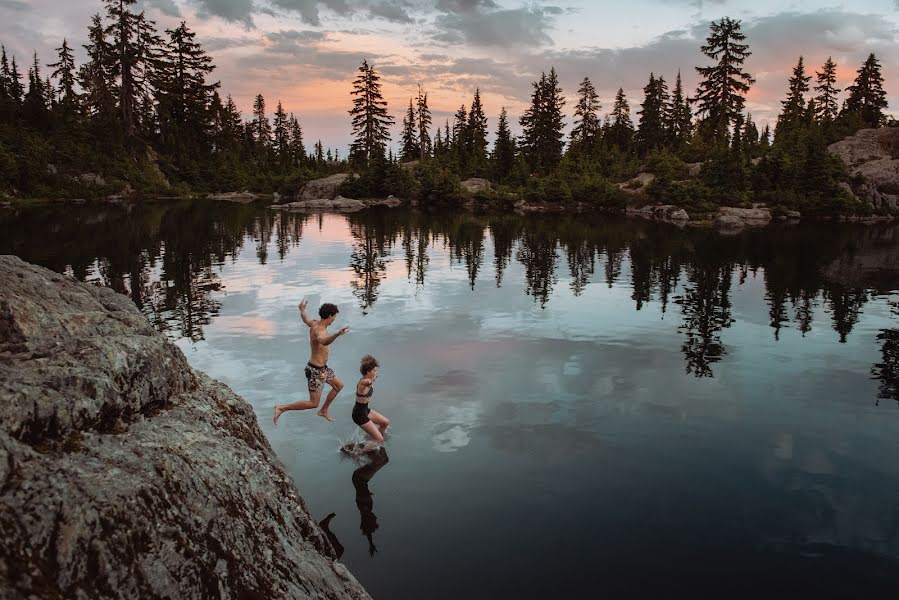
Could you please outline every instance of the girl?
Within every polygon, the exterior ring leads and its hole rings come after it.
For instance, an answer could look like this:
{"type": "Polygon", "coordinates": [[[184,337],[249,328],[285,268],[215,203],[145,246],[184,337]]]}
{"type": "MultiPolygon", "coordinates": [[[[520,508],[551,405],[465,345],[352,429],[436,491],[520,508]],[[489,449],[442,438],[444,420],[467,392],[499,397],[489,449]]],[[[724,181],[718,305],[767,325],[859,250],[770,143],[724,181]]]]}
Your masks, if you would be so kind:
{"type": "Polygon", "coordinates": [[[384,442],[384,434],[390,422],[386,417],[369,408],[369,402],[373,394],[373,383],[377,378],[379,365],[376,359],[370,355],[366,355],[361,359],[360,372],[362,376],[356,387],[356,401],[352,413],[352,419],[358,425],[378,443],[384,442]]]}

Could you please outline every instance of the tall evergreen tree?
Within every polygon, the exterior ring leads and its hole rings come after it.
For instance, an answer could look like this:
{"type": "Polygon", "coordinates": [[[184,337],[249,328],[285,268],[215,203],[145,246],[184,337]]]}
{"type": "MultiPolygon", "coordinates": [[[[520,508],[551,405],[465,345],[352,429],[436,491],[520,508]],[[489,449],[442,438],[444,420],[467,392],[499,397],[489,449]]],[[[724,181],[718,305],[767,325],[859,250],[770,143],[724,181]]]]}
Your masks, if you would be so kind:
{"type": "Polygon", "coordinates": [[[420,84],[418,87],[418,95],[416,99],[416,114],[418,130],[419,150],[419,159],[423,160],[432,154],[430,131],[432,123],[432,118],[430,110],[428,106],[428,97],[427,93],[423,93],[420,84]]]}
{"type": "Polygon", "coordinates": [[[530,169],[543,173],[549,172],[559,163],[564,145],[563,138],[564,117],[562,111],[565,103],[555,70],[553,67],[548,76],[543,72],[539,81],[533,83],[534,89],[532,94],[531,105],[520,118],[523,133],[521,139],[521,151],[530,169]]]}
{"type": "Polygon", "coordinates": [[[457,157],[457,159],[461,161],[467,158],[466,151],[468,144],[468,123],[467,110],[464,104],[459,107],[454,116],[452,128],[452,141],[453,150],[457,157]]]}
{"type": "Polygon", "coordinates": [[[886,117],[883,111],[887,108],[886,94],[883,88],[883,79],[880,64],[872,52],[857,72],[857,76],[853,85],[848,87],[849,94],[843,110],[844,114],[857,114],[867,127],[879,127],[885,123],[886,117]]]}
{"type": "Polygon", "coordinates": [[[700,127],[706,139],[720,142],[727,139],[731,125],[743,111],[745,96],[754,80],[750,75],[742,70],[743,63],[750,54],[748,45],[742,43],[746,37],[741,31],[741,22],[726,17],[716,22],[712,21],[706,44],[701,47],[701,52],[717,63],[706,67],[695,67],[703,79],[699,85],[694,100],[698,105],[698,114],[702,117],[700,127]]]}
{"type": "Polygon", "coordinates": [[[644,88],[645,97],[639,112],[640,118],[637,133],[637,139],[640,150],[644,154],[655,148],[660,147],[666,140],[667,136],[666,125],[669,119],[667,112],[669,99],[666,85],[663,78],[656,78],[651,72],[649,81],[644,88]]]}
{"type": "Polygon", "coordinates": [[[670,102],[668,111],[669,119],[668,129],[669,133],[669,138],[676,147],[681,146],[690,140],[692,133],[692,113],[689,100],[684,94],[680,71],[679,70],[676,78],[675,87],[670,102]]]}
{"type": "Polygon", "coordinates": [[[144,18],[143,14],[134,13],[129,8],[135,4],[137,0],[104,0],[107,11],[107,17],[110,22],[105,31],[106,35],[111,37],[109,67],[117,83],[119,117],[126,141],[133,136],[136,126],[136,111],[144,83],[141,70],[142,49],[140,43],[141,22],[144,18]]]}
{"type": "Polygon", "coordinates": [[[258,94],[255,99],[253,107],[253,118],[251,124],[256,150],[257,156],[264,156],[267,150],[271,145],[272,129],[269,120],[266,115],[265,101],[262,94],[258,94]]]}
{"type": "Polygon", "coordinates": [[[291,160],[291,164],[295,167],[300,167],[306,162],[306,152],[304,144],[302,128],[297,118],[291,113],[289,128],[289,148],[291,160]]]}
{"type": "Polygon", "coordinates": [[[112,59],[112,50],[108,40],[99,14],[95,14],[92,18],[91,24],[88,30],[88,44],[84,45],[87,55],[87,61],[80,67],[78,79],[79,84],[83,91],[82,100],[84,113],[93,118],[99,129],[103,130],[111,127],[115,109],[115,95],[113,78],[110,67],[112,59]]]}
{"type": "Polygon", "coordinates": [[[284,110],[281,101],[279,100],[274,114],[272,134],[273,136],[273,149],[277,157],[282,169],[290,165],[291,160],[290,143],[290,135],[288,115],[284,110]]]}
{"type": "Polygon", "coordinates": [[[493,176],[495,180],[502,181],[508,178],[512,171],[515,161],[515,142],[509,127],[507,113],[505,107],[502,107],[499,117],[494,145],[492,158],[493,166],[493,176]]]}
{"type": "Polygon", "coordinates": [[[322,165],[325,159],[323,147],[321,140],[318,140],[314,147],[314,155],[315,161],[318,165],[322,165]]]}
{"type": "Polygon", "coordinates": [[[58,103],[64,118],[72,119],[77,111],[79,100],[75,87],[77,73],[72,51],[64,37],[61,47],[56,49],[58,61],[47,66],[55,70],[50,75],[58,81],[58,103]]]}
{"type": "Polygon", "coordinates": [[[816,83],[814,90],[819,93],[815,96],[816,114],[818,120],[823,123],[828,123],[836,119],[838,112],[837,95],[840,91],[836,86],[836,66],[831,57],[828,57],[824,64],[821,72],[816,72],[816,83]]]}
{"type": "Polygon", "coordinates": [[[806,104],[804,95],[809,89],[810,75],[805,75],[803,57],[800,56],[797,64],[794,68],[790,79],[787,98],[781,102],[782,110],[779,116],[775,130],[775,140],[780,140],[802,125],[805,117],[806,104]]]}
{"type": "Polygon", "coordinates": [[[578,92],[578,101],[575,107],[574,116],[574,125],[571,132],[571,138],[570,149],[584,156],[592,156],[597,148],[601,133],[601,125],[598,112],[601,107],[598,95],[590,79],[586,76],[581,83],[578,92]]]}
{"type": "Polygon", "coordinates": [[[420,155],[420,148],[417,133],[417,121],[412,99],[410,98],[407,112],[403,119],[403,125],[401,141],[400,161],[408,161],[418,159],[420,155]]]}
{"type": "Polygon", "coordinates": [[[630,108],[625,94],[620,87],[616,94],[611,115],[611,120],[608,128],[607,139],[621,150],[626,152],[631,148],[634,132],[634,128],[630,116],[630,108]]]}
{"type": "Polygon", "coordinates": [[[32,65],[28,71],[28,89],[25,95],[23,105],[23,110],[26,121],[31,127],[40,128],[44,128],[46,124],[46,114],[48,107],[47,92],[40,71],[40,66],[37,54],[35,51],[32,65]]]}
{"type": "Polygon", "coordinates": [[[366,166],[371,158],[384,155],[387,142],[390,140],[389,128],[395,121],[387,112],[387,102],[383,99],[379,73],[364,59],[353,85],[353,107],[349,112],[352,118],[352,129],[354,140],[350,149],[350,159],[366,166]]]}
{"type": "Polygon", "coordinates": [[[9,81],[10,96],[13,103],[17,106],[21,104],[24,98],[25,90],[22,81],[22,76],[17,65],[15,56],[13,56],[11,62],[9,81]]]}
{"type": "Polygon", "coordinates": [[[470,170],[471,174],[482,175],[487,163],[487,118],[484,112],[480,97],[479,89],[477,88],[468,114],[467,137],[468,147],[467,151],[468,157],[467,164],[470,170]]]}
{"type": "Polygon", "coordinates": [[[178,28],[165,30],[168,37],[164,50],[155,62],[154,78],[157,88],[156,98],[162,118],[161,131],[163,141],[171,147],[176,147],[193,152],[199,150],[209,133],[209,105],[213,91],[219,86],[218,82],[208,84],[206,78],[215,68],[210,58],[195,39],[196,34],[187,28],[186,23],[182,21],[178,28]]]}

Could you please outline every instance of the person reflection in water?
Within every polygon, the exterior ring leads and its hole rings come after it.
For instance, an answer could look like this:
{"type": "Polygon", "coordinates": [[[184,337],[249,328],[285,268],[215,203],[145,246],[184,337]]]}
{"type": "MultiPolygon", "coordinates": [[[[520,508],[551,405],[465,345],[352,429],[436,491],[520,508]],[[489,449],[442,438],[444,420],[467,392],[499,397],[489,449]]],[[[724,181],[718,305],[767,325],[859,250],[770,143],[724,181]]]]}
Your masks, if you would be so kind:
{"type": "Polygon", "coordinates": [[[319,524],[332,546],[336,555],[336,560],[339,560],[342,556],[344,552],[344,548],[334,533],[329,529],[330,522],[337,514],[332,512],[323,519],[319,524]]]}
{"type": "Polygon", "coordinates": [[[356,503],[360,513],[360,529],[367,539],[369,544],[369,553],[371,557],[378,551],[373,540],[373,534],[378,528],[377,518],[373,512],[373,495],[369,489],[368,484],[374,476],[389,460],[385,448],[381,447],[377,450],[369,452],[365,455],[370,459],[369,463],[356,469],[352,475],[352,480],[356,493],[356,503]]]}

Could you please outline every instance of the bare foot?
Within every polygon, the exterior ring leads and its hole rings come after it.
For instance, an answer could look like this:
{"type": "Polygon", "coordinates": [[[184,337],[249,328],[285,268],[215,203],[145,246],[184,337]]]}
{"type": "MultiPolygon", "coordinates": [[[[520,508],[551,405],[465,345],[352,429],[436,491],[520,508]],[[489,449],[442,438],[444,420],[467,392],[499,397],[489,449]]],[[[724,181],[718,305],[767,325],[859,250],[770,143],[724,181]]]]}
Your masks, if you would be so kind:
{"type": "Polygon", "coordinates": [[[330,422],[334,422],[334,418],[331,417],[327,412],[323,411],[319,411],[317,414],[323,418],[330,422]]]}
{"type": "Polygon", "coordinates": [[[284,411],[284,410],[280,405],[276,405],[275,409],[274,410],[274,416],[273,420],[275,427],[277,424],[277,422],[279,418],[284,411]]]}

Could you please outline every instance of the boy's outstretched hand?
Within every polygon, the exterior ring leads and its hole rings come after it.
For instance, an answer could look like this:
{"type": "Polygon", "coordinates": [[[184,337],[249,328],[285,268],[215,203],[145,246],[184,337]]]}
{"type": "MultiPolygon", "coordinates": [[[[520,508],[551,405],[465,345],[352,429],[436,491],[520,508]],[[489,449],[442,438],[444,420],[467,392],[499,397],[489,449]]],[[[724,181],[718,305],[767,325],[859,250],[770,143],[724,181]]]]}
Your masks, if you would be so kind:
{"type": "Polygon", "coordinates": [[[305,310],[308,304],[308,299],[307,301],[304,297],[300,303],[299,303],[298,307],[301,311],[305,310]]]}

